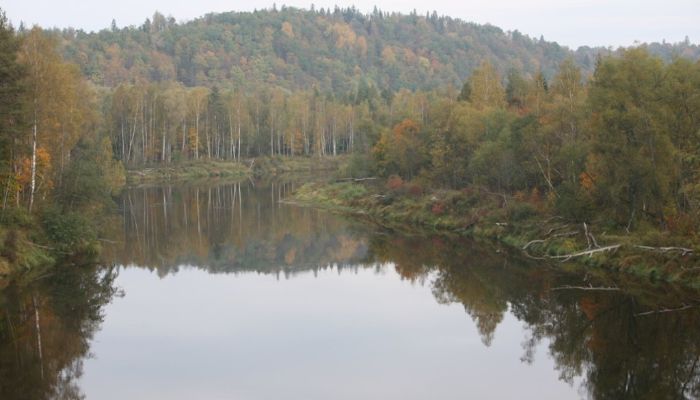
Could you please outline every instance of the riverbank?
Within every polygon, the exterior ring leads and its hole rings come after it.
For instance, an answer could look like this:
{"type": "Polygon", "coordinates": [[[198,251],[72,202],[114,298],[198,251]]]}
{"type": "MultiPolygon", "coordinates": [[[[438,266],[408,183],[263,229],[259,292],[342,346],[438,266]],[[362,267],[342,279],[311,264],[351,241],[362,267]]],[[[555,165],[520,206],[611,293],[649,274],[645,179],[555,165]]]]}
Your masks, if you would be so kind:
{"type": "Polygon", "coordinates": [[[14,279],[31,272],[33,276],[39,276],[51,266],[54,262],[47,249],[43,248],[44,246],[37,245],[28,239],[28,232],[24,230],[14,229],[8,229],[4,227],[0,227],[0,290],[4,288],[14,279]]]}
{"type": "Polygon", "coordinates": [[[110,225],[105,218],[94,214],[89,217],[86,213],[68,212],[55,208],[46,208],[33,215],[22,209],[6,209],[0,221],[0,290],[13,281],[30,282],[47,274],[59,265],[83,265],[95,262],[100,253],[101,246],[98,234],[106,232],[110,225]]]}
{"type": "Polygon", "coordinates": [[[328,184],[307,184],[297,190],[294,199],[300,203],[365,218],[385,227],[401,231],[458,235],[498,241],[524,253],[527,257],[567,268],[600,268],[638,276],[648,280],[678,283],[700,289],[700,256],[690,239],[673,237],[666,233],[652,230],[628,234],[593,224],[577,223],[547,213],[541,199],[536,196],[525,198],[514,198],[476,188],[460,191],[445,190],[425,192],[419,187],[411,184],[382,185],[374,183],[348,181],[328,184]]]}
{"type": "Polygon", "coordinates": [[[209,160],[191,161],[162,166],[131,169],[127,170],[127,184],[157,183],[161,182],[182,181],[211,178],[224,178],[237,179],[271,177],[289,173],[297,173],[335,171],[347,162],[347,156],[325,157],[261,157],[236,161],[219,161],[209,160]]]}
{"type": "Polygon", "coordinates": [[[179,163],[170,165],[127,170],[127,184],[133,184],[152,183],[217,177],[236,178],[244,178],[251,175],[251,169],[244,163],[219,161],[205,160],[200,161],[195,161],[179,163]]]}

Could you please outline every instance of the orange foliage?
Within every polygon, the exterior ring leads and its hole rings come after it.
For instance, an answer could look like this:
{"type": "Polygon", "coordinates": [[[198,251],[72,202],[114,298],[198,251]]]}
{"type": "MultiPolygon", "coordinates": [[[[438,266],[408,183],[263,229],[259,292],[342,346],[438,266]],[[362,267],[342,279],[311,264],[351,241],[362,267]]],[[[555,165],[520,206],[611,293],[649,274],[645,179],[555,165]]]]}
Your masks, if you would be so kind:
{"type": "Polygon", "coordinates": [[[442,202],[436,202],[432,205],[431,210],[431,212],[435,215],[442,215],[446,211],[446,207],[444,203],[442,202]]]}
{"type": "Polygon", "coordinates": [[[601,308],[601,305],[592,298],[588,297],[582,297],[579,301],[579,305],[582,311],[588,320],[594,320],[601,308]]]}
{"type": "Polygon", "coordinates": [[[584,172],[581,173],[579,177],[580,181],[582,187],[588,191],[592,190],[594,186],[594,176],[590,173],[584,171],[584,172]]]}
{"type": "MultiPolygon", "coordinates": [[[[49,174],[51,165],[51,157],[48,151],[42,147],[37,148],[36,161],[36,182],[37,188],[41,184],[45,188],[50,188],[52,184],[51,180],[47,178],[49,174]]],[[[31,183],[31,157],[25,157],[20,162],[16,177],[16,182],[23,188],[28,187],[31,183]]]]}
{"type": "Polygon", "coordinates": [[[387,183],[387,188],[390,190],[394,191],[398,190],[402,188],[404,183],[402,178],[401,177],[396,175],[393,175],[388,178],[387,183]]]}
{"type": "Polygon", "coordinates": [[[417,122],[410,119],[406,119],[394,126],[393,131],[394,135],[398,138],[415,135],[419,132],[420,128],[417,122]]]}

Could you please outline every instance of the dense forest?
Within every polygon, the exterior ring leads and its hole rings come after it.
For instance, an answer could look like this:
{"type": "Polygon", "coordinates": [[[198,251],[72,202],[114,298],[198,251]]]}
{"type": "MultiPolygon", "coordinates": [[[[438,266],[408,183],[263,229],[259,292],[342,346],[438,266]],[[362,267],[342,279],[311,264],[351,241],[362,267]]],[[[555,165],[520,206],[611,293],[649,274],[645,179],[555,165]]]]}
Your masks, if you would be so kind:
{"type": "MultiPolygon", "coordinates": [[[[610,54],[612,49],[583,47],[573,51],[554,42],[531,38],[516,31],[506,32],[495,26],[481,25],[431,13],[425,15],[389,13],[376,9],[370,14],[364,14],[353,8],[309,10],[283,7],[251,12],[232,12],[208,15],[189,22],[178,22],[157,12],[142,25],[119,28],[115,20],[110,28],[96,33],[87,33],[71,29],[52,32],[60,38],[62,52],[67,59],[79,65],[85,76],[97,84],[110,87],[131,83],[178,81],[189,87],[197,86],[234,88],[241,87],[250,92],[264,86],[274,86],[293,91],[313,88],[340,98],[353,96],[362,82],[383,91],[426,90],[461,84],[483,60],[489,61],[504,75],[513,68],[529,76],[541,71],[550,78],[565,58],[573,57],[586,75],[594,70],[597,54],[610,54]]],[[[678,44],[656,43],[649,45],[650,51],[668,61],[677,56],[695,59],[700,58],[700,48],[686,41],[678,44]]]]}
{"type": "Polygon", "coordinates": [[[69,257],[78,253],[94,253],[97,234],[96,227],[102,214],[111,201],[111,194],[124,178],[123,167],[112,156],[110,140],[102,127],[98,95],[92,86],[81,74],[77,66],[64,60],[59,52],[56,40],[38,28],[18,34],[9,23],[4,13],[0,13],[0,182],[2,193],[0,219],[2,226],[0,230],[0,275],[6,274],[10,268],[19,266],[25,268],[49,264],[56,258],[69,257]]]}
{"type": "Polygon", "coordinates": [[[436,15],[360,13],[354,9],[310,10],[274,9],[249,13],[212,14],[183,24],[157,13],[140,27],[112,28],[95,33],[70,30],[14,29],[2,19],[2,169],[3,209],[34,209],[37,202],[84,206],[92,201],[90,195],[105,198],[120,180],[120,169],[180,163],[189,160],[241,160],[264,156],[294,156],[321,157],[352,154],[348,174],[399,178],[427,190],[479,187],[532,202],[576,221],[604,218],[629,231],[642,223],[691,236],[700,214],[698,147],[700,143],[700,49],[687,41],[674,45],[663,43],[618,50],[581,48],[574,52],[550,42],[436,15]]]}
{"type": "Polygon", "coordinates": [[[512,73],[504,85],[496,70],[487,63],[473,73],[456,98],[438,96],[428,101],[426,108],[409,108],[404,110],[403,121],[384,131],[371,153],[377,170],[385,177],[394,174],[406,179],[417,178],[439,187],[460,188],[479,184],[499,193],[519,193],[520,197],[548,203],[563,215],[580,221],[603,215],[629,230],[639,221],[651,221],[659,227],[682,230],[685,234],[694,232],[699,211],[698,152],[700,145],[700,64],[680,57],[667,65],[643,48],[625,50],[621,55],[600,59],[592,77],[584,85],[581,70],[570,60],[564,61],[556,75],[549,80],[540,75],[527,79],[512,73]]]}

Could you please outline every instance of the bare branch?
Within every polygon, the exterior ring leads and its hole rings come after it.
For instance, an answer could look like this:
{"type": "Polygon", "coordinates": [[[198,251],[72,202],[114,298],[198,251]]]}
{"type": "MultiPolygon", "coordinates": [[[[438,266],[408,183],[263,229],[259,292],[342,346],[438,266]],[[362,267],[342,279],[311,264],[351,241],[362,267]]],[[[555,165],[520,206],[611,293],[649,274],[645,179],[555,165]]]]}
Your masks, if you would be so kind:
{"type": "Polygon", "coordinates": [[[589,287],[583,286],[576,286],[564,285],[566,286],[554,287],[556,288],[551,288],[550,291],[567,290],[573,290],[596,291],[618,291],[621,289],[617,287],[599,287],[587,286],[589,287]]]}
{"type": "Polygon", "coordinates": [[[546,240],[538,239],[537,240],[533,240],[529,242],[522,247],[522,250],[526,250],[527,248],[533,244],[538,243],[544,243],[545,241],[546,240]]]}
{"type": "Polygon", "coordinates": [[[570,260],[568,259],[584,256],[591,256],[594,254],[601,252],[615,251],[621,247],[621,244],[615,244],[617,245],[612,245],[595,249],[583,251],[566,255],[552,256],[549,257],[555,259],[560,259],[564,262],[570,260]]]}
{"type": "Polygon", "coordinates": [[[645,316],[655,314],[672,312],[681,311],[697,307],[699,305],[695,304],[697,305],[684,305],[678,308],[668,309],[669,308],[664,309],[656,310],[645,312],[634,314],[634,316],[645,316]]]}
{"type": "Polygon", "coordinates": [[[635,245],[634,247],[639,249],[657,252],[661,253],[672,252],[676,252],[676,251],[681,253],[681,255],[693,254],[694,250],[689,248],[679,247],[656,247],[640,245],[635,245]]]}

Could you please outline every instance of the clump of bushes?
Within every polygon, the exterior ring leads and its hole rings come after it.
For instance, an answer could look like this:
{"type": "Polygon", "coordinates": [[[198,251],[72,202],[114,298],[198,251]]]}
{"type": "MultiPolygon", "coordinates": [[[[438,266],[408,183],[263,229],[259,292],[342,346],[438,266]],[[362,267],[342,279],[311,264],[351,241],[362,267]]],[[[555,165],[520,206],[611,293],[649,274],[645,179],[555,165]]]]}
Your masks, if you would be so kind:
{"type": "Polygon", "coordinates": [[[51,249],[57,256],[61,257],[70,256],[78,254],[85,255],[96,255],[98,248],[98,239],[94,224],[85,214],[71,211],[67,212],[63,212],[58,208],[52,207],[45,210],[42,215],[41,221],[48,244],[51,249]]]}
{"type": "Polygon", "coordinates": [[[367,189],[363,185],[349,184],[340,185],[338,192],[338,196],[343,200],[351,202],[364,197],[367,193],[367,189]]]}

